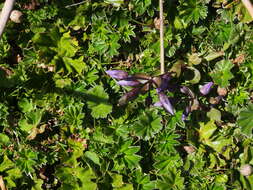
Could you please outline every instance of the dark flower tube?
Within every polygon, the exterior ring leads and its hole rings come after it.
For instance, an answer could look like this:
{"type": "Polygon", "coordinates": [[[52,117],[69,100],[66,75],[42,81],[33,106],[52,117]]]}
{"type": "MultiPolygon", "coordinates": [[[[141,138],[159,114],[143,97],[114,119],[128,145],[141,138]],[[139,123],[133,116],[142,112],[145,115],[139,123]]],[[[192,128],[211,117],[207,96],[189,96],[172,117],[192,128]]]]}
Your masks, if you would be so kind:
{"type": "Polygon", "coordinates": [[[122,86],[134,86],[132,87],[137,86],[141,84],[139,81],[135,80],[121,80],[116,83],[122,86]]]}
{"type": "Polygon", "coordinates": [[[214,83],[212,82],[208,82],[207,84],[203,85],[200,89],[200,93],[203,95],[207,95],[210,91],[214,83]]]}
{"type": "Polygon", "coordinates": [[[190,105],[186,107],[182,115],[182,119],[184,122],[187,118],[191,110],[191,105],[190,105]]]}
{"type": "Polygon", "coordinates": [[[161,90],[165,90],[164,91],[168,89],[169,85],[169,81],[171,80],[171,73],[166,73],[162,75],[161,76],[162,82],[161,83],[161,87],[160,85],[161,90]]]}
{"type": "Polygon", "coordinates": [[[124,71],[120,70],[109,70],[105,72],[111,77],[119,80],[127,79],[126,78],[128,77],[128,73],[124,71]]]}
{"type": "Polygon", "coordinates": [[[164,93],[165,92],[160,92],[162,91],[158,92],[158,94],[160,102],[166,111],[167,111],[172,115],[174,115],[174,109],[170,102],[168,98],[164,93]]]}
{"type": "Polygon", "coordinates": [[[138,96],[141,91],[141,87],[136,87],[138,88],[134,88],[125,94],[119,99],[118,104],[120,106],[124,105],[130,101],[133,100],[138,97],[138,96]]]}

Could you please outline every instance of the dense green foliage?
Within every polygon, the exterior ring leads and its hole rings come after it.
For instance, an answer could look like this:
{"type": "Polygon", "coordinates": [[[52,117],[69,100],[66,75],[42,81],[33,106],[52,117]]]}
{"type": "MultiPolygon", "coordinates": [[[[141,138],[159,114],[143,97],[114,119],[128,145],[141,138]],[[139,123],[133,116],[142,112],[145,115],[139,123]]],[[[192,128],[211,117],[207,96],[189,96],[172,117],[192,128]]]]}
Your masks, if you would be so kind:
{"type": "Polygon", "coordinates": [[[27,0],[16,1],[15,8],[23,13],[22,23],[9,22],[0,44],[0,173],[8,189],[38,190],[43,189],[82,190],[108,189],[121,190],[150,190],[155,189],[170,190],[234,190],[253,189],[253,175],[245,176],[239,169],[246,164],[253,164],[252,132],[253,124],[253,29],[252,20],[242,3],[236,0],[165,0],[164,5],[165,31],[165,56],[166,70],[175,72],[171,84],[184,85],[190,88],[198,98],[199,102],[190,114],[186,121],[181,121],[182,114],[188,103],[188,97],[180,93],[178,89],[167,94],[173,99],[176,112],[174,117],[162,109],[152,106],[158,99],[154,89],[123,106],[118,106],[117,102],[123,94],[132,88],[118,86],[117,81],[106,75],[105,71],[111,69],[125,70],[129,73],[147,73],[151,75],[159,75],[159,31],[157,26],[159,11],[158,0],[87,0],[78,5],[68,6],[80,1],[68,0],[40,0],[35,4],[27,0]],[[211,92],[204,97],[199,92],[200,86],[211,81],[215,82],[211,92]],[[148,96],[152,97],[152,104],[146,102],[148,96]]]}

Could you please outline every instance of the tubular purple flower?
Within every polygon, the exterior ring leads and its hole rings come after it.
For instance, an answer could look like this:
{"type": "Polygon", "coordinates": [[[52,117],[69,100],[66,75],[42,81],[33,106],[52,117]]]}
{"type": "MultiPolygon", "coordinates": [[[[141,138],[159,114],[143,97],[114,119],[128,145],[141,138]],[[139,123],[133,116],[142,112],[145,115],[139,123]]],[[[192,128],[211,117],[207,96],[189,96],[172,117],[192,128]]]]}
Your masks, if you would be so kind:
{"type": "Polygon", "coordinates": [[[200,89],[200,93],[203,95],[207,95],[210,91],[214,83],[212,82],[208,82],[207,84],[203,85],[200,89]]]}
{"type": "Polygon", "coordinates": [[[165,90],[164,91],[168,89],[169,85],[169,81],[171,80],[171,74],[170,73],[166,73],[162,75],[161,74],[161,78],[162,82],[161,80],[161,87],[160,85],[161,90],[165,90]]]}
{"type": "Polygon", "coordinates": [[[141,84],[139,81],[135,80],[121,80],[116,83],[122,86],[133,86],[133,87],[137,86],[141,84]]]}
{"type": "Polygon", "coordinates": [[[185,86],[181,86],[180,89],[181,92],[189,96],[193,99],[195,98],[195,94],[187,87],[185,86]]]}
{"type": "Polygon", "coordinates": [[[167,111],[172,115],[174,115],[174,109],[169,100],[167,96],[162,92],[158,92],[158,94],[160,102],[166,111],[167,111]]]}
{"type": "Polygon", "coordinates": [[[126,78],[128,77],[128,73],[124,71],[120,70],[109,70],[105,72],[111,77],[119,80],[127,79],[126,78]]]}
{"type": "Polygon", "coordinates": [[[132,100],[133,100],[138,97],[138,96],[141,91],[141,87],[136,87],[138,88],[134,88],[125,94],[119,99],[118,104],[120,106],[124,105],[128,102],[132,100]]]}

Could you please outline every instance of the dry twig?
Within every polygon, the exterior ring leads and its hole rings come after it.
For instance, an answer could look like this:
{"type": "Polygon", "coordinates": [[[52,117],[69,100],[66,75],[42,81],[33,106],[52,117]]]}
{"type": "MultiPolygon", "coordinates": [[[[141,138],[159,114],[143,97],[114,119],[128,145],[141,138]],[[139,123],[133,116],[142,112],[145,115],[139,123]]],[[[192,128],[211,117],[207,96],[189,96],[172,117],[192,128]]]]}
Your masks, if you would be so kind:
{"type": "Polygon", "coordinates": [[[6,0],[4,4],[4,6],[1,12],[0,19],[0,39],[1,37],[5,27],[8,20],[14,4],[15,2],[15,0],[6,0]]]}
{"type": "Polygon", "coordinates": [[[250,1],[251,0],[242,0],[242,1],[244,5],[247,9],[253,19],[253,7],[250,1]]]}
{"type": "Polygon", "coordinates": [[[161,74],[164,74],[165,70],[164,59],[164,31],[163,16],[163,0],[159,0],[160,14],[160,66],[161,74]]]}
{"type": "Polygon", "coordinates": [[[4,177],[0,176],[0,186],[1,190],[6,190],[3,178],[4,177]]]}

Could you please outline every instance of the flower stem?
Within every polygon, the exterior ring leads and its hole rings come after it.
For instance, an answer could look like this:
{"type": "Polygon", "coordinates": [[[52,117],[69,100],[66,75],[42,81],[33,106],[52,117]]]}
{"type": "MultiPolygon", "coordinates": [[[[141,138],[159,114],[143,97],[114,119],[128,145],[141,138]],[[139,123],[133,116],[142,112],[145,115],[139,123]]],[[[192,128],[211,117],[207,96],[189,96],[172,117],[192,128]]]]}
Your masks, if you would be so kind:
{"type": "Polygon", "coordinates": [[[160,66],[161,74],[164,74],[165,70],[164,59],[164,31],[163,16],[163,0],[159,0],[160,14],[160,66]]]}
{"type": "Polygon", "coordinates": [[[8,20],[14,4],[15,0],[6,0],[4,4],[3,8],[1,12],[0,19],[0,39],[1,37],[5,27],[8,20]]]}

